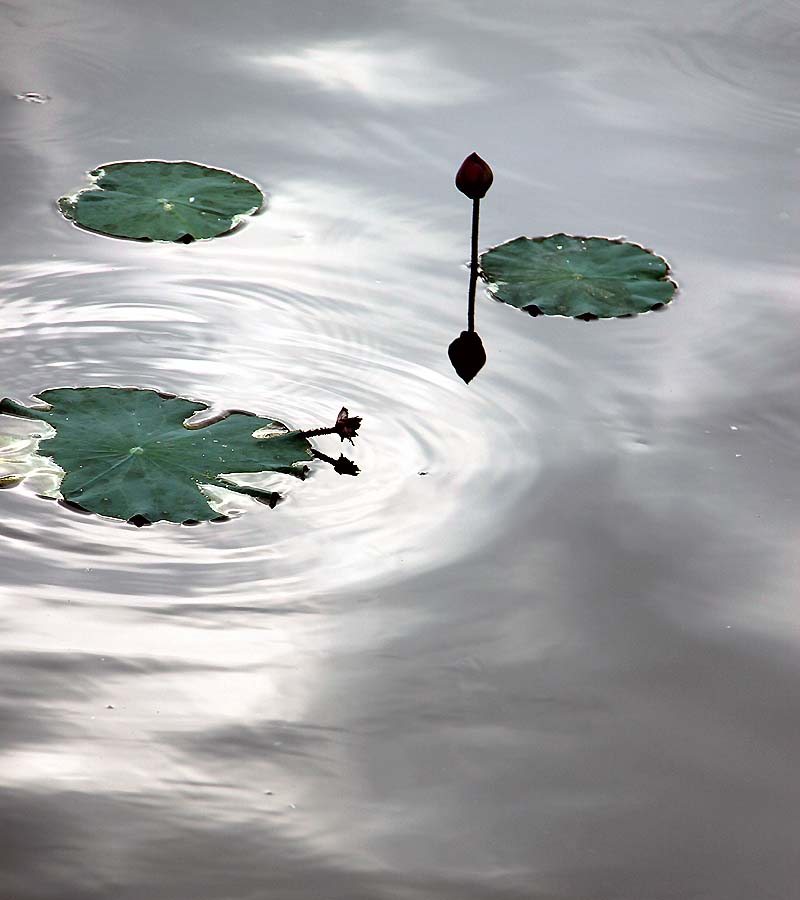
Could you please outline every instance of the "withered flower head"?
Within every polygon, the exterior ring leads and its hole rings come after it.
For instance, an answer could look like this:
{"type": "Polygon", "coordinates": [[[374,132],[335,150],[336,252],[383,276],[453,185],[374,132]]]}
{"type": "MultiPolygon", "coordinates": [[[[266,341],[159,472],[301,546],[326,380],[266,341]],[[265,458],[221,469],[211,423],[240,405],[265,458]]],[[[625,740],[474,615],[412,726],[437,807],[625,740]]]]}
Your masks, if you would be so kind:
{"type": "Polygon", "coordinates": [[[343,407],[338,414],[334,429],[335,433],[339,435],[342,441],[346,439],[353,443],[353,439],[356,435],[362,421],[361,417],[350,417],[347,408],[343,407]]]}

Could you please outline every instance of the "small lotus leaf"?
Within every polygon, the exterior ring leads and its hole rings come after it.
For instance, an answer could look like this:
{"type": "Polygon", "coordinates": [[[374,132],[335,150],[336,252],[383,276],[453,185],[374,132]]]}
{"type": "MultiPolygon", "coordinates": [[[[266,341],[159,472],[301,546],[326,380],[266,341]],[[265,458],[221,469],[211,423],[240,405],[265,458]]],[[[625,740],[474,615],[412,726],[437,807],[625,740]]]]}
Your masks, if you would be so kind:
{"type": "Polygon", "coordinates": [[[227,232],[243,218],[257,211],[264,204],[263,194],[255,184],[230,172],[193,163],[150,160],[110,163],[99,167],[90,173],[94,181],[92,185],[72,195],[60,198],[58,202],[61,213],[82,227],[111,236],[154,241],[183,241],[212,238],[227,232]]]}
{"type": "Polygon", "coordinates": [[[50,456],[65,473],[60,489],[64,500],[87,511],[140,524],[159,521],[182,522],[207,521],[218,517],[198,485],[204,484],[226,488],[273,505],[279,498],[275,493],[230,482],[225,474],[279,472],[301,477],[306,473],[303,464],[313,457],[311,445],[302,432],[290,431],[280,422],[237,411],[200,427],[186,425],[184,420],[208,408],[207,404],[143,389],[106,387],[48,389],[38,396],[49,408],[29,408],[6,398],[0,402],[0,413],[47,422],[56,429],[56,436],[40,444],[40,454],[50,456]],[[256,439],[252,434],[263,429],[276,433],[256,439]]]}
{"type": "Polygon", "coordinates": [[[520,237],[490,249],[480,257],[481,273],[495,299],[537,315],[541,314],[579,317],[588,319],[624,316],[645,312],[666,305],[672,298],[677,286],[669,277],[669,266],[663,258],[636,244],[613,239],[557,234],[538,238],[520,237]]]}

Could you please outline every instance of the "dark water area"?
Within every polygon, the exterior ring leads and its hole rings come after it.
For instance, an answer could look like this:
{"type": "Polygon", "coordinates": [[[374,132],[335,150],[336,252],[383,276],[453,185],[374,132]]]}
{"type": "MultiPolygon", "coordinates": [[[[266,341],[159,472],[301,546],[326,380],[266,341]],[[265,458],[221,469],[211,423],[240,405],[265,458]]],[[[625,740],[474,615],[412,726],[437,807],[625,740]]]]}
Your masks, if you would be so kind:
{"type": "MultiPolygon", "coordinates": [[[[353,454],[363,474],[345,479],[321,465],[273,511],[239,496],[221,500],[233,520],[217,526],[140,528],[71,512],[35,495],[55,485],[46,465],[0,501],[0,900],[711,900],[794,900],[800,875],[798,532],[800,528],[798,369],[800,94],[797,83],[800,6],[797,2],[520,2],[237,2],[0,2],[0,304],[0,395],[25,400],[46,386],[136,384],[272,416],[301,429],[329,421],[343,404],[365,420],[353,454]],[[669,258],[681,291],[669,309],[628,320],[533,319],[478,294],[477,321],[489,361],[467,388],[450,368],[446,348],[464,327],[470,206],[452,185],[458,163],[472,150],[491,162],[496,180],[482,207],[481,248],[527,233],[623,234],[669,258]],[[183,246],[116,241],[76,229],[56,212],[54,199],[82,186],[85,171],[110,160],[190,159],[245,174],[269,193],[269,209],[227,238],[183,246]]],[[[1,417],[0,474],[30,466],[33,424],[1,417]]],[[[339,454],[332,436],[318,447],[339,454]]]]}

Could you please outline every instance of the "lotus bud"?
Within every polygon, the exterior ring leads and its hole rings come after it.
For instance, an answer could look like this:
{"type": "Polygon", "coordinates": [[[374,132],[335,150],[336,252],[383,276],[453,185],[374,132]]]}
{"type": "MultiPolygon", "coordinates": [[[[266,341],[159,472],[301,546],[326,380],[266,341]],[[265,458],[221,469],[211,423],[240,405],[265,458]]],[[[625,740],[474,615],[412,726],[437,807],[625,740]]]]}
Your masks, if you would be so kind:
{"type": "Polygon", "coordinates": [[[455,184],[460,191],[472,200],[477,200],[483,198],[493,183],[493,172],[489,165],[475,153],[471,153],[463,162],[456,175],[455,184]]]}

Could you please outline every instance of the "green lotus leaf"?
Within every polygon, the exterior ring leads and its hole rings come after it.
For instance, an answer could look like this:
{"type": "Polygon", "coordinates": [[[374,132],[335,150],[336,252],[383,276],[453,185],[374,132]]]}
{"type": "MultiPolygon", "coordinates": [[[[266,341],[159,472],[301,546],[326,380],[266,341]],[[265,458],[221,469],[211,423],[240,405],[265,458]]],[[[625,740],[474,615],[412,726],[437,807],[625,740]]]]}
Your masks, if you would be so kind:
{"type": "MultiPolygon", "coordinates": [[[[237,410],[198,425],[186,425],[186,419],[209,408],[206,404],[145,389],[106,387],[48,389],[38,396],[49,408],[30,408],[8,399],[0,401],[0,413],[47,422],[55,429],[55,436],[40,442],[39,454],[50,457],[65,473],[59,490],[65,501],[81,509],[141,525],[161,521],[184,523],[218,519],[200,485],[225,488],[273,505],[279,498],[276,493],[234,483],[228,476],[234,474],[275,472],[304,477],[307,462],[317,455],[303,432],[290,431],[282,423],[237,410]],[[269,430],[267,437],[253,437],[254,431],[269,430]]],[[[333,429],[321,429],[313,433],[330,433],[333,429]]]]}
{"type": "Polygon", "coordinates": [[[110,163],[99,167],[90,173],[94,181],[90,186],[58,201],[61,213],[82,227],[111,236],[156,241],[184,241],[213,238],[230,230],[243,218],[257,211],[264,203],[263,194],[255,184],[230,172],[193,163],[151,160],[110,163]]]}
{"type": "Polygon", "coordinates": [[[493,298],[536,315],[559,315],[588,319],[627,316],[659,308],[671,301],[677,285],[669,278],[670,267],[663,258],[636,244],[614,239],[556,234],[551,236],[534,238],[520,237],[490,249],[480,257],[481,273],[493,298]]]}

